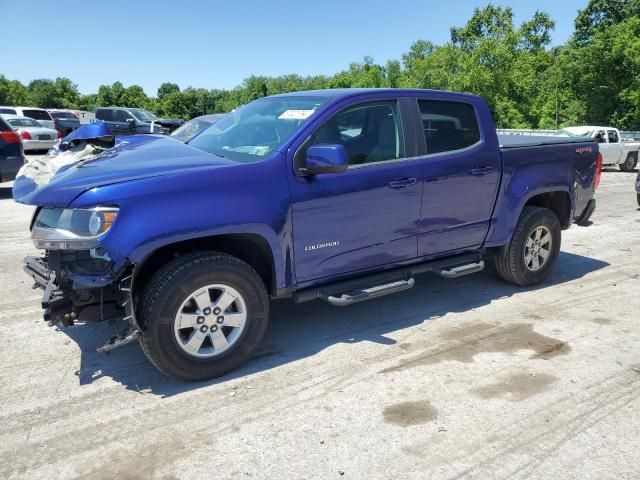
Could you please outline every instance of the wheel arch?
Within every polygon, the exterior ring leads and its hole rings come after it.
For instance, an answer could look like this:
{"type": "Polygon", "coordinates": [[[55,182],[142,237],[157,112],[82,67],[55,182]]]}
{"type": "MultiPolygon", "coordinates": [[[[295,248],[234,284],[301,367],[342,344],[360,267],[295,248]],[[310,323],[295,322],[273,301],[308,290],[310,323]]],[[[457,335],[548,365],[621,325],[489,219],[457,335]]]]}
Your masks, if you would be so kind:
{"type": "Polygon", "coordinates": [[[520,209],[519,217],[523,210],[527,206],[534,206],[546,208],[554,212],[558,219],[563,230],[569,228],[572,222],[572,214],[573,206],[570,194],[565,190],[553,190],[550,191],[534,193],[530,196],[526,198],[520,209]]]}
{"type": "Polygon", "coordinates": [[[154,275],[171,260],[185,254],[202,251],[212,251],[224,253],[235,256],[249,265],[255,270],[263,281],[268,293],[275,294],[277,287],[277,270],[272,248],[266,238],[258,234],[252,233],[224,233],[215,235],[199,237],[165,244],[148,253],[140,262],[136,263],[133,280],[132,293],[135,298],[154,275]]]}

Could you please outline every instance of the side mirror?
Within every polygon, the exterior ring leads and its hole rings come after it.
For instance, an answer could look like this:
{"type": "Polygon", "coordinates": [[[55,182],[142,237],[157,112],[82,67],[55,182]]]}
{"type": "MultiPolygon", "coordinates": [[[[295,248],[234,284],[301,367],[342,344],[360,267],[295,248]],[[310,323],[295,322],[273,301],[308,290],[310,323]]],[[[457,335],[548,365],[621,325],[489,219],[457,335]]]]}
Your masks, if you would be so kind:
{"type": "Polygon", "coordinates": [[[344,146],[339,144],[320,144],[309,147],[307,151],[304,167],[298,168],[301,175],[313,175],[327,173],[338,173],[346,171],[348,167],[348,155],[344,146]]]}
{"type": "Polygon", "coordinates": [[[136,122],[135,119],[131,118],[127,118],[126,122],[130,124],[131,125],[135,125],[136,122]]]}

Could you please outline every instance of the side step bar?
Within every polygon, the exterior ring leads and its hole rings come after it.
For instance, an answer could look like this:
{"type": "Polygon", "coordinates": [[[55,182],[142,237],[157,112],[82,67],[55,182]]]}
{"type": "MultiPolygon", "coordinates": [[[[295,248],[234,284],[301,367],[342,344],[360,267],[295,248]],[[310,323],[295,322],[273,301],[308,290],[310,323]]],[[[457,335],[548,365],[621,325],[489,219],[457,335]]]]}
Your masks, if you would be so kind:
{"type": "Polygon", "coordinates": [[[325,299],[334,306],[346,306],[350,305],[382,296],[410,289],[415,285],[414,277],[407,280],[401,280],[382,285],[373,286],[368,288],[355,290],[341,295],[340,297],[333,296],[329,296],[325,299]]]}
{"type": "Polygon", "coordinates": [[[293,293],[293,302],[300,303],[317,299],[322,299],[336,306],[344,306],[398,292],[412,288],[415,284],[414,275],[430,272],[446,278],[455,278],[484,270],[485,264],[482,259],[484,255],[484,250],[482,251],[458,255],[444,259],[434,260],[354,278],[350,278],[332,283],[309,288],[293,293]]]}
{"type": "Polygon", "coordinates": [[[462,265],[447,269],[438,269],[434,268],[432,271],[438,275],[442,277],[450,279],[482,271],[485,266],[484,261],[478,261],[480,262],[462,265]]]}

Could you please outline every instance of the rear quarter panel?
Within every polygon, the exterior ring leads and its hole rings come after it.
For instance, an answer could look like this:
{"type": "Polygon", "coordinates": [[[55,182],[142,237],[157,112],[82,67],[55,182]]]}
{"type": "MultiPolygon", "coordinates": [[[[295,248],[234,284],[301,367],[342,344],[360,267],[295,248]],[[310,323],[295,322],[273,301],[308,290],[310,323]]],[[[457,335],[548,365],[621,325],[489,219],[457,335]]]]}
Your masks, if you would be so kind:
{"type": "Polygon", "coordinates": [[[571,222],[582,213],[588,202],[594,195],[593,185],[598,151],[597,142],[560,144],[518,148],[501,149],[503,160],[503,174],[490,229],[487,237],[486,246],[491,247],[504,245],[509,241],[518,221],[519,216],[527,202],[537,195],[549,192],[566,192],[569,196],[571,204],[571,222]]]}

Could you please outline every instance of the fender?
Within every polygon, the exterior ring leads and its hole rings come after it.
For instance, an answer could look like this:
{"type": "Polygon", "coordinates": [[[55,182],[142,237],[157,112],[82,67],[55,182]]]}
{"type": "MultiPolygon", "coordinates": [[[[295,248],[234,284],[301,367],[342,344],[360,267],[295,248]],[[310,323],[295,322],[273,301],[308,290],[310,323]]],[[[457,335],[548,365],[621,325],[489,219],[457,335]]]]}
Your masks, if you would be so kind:
{"type": "Polygon", "coordinates": [[[575,194],[570,187],[575,181],[576,172],[571,169],[569,161],[564,163],[565,167],[558,169],[558,162],[538,162],[526,164],[523,155],[504,160],[504,172],[485,245],[487,247],[495,247],[504,245],[509,242],[521,213],[527,202],[537,195],[554,192],[563,192],[568,194],[570,199],[570,211],[573,212],[575,208],[575,194]]]}
{"type": "Polygon", "coordinates": [[[155,177],[101,186],[88,190],[76,198],[69,207],[84,208],[99,205],[112,205],[120,208],[117,220],[101,240],[101,245],[116,266],[129,262],[138,264],[158,248],[182,241],[225,234],[252,234],[263,238],[269,246],[274,260],[275,287],[281,289],[294,285],[292,269],[292,230],[288,183],[283,171],[284,161],[282,156],[276,154],[273,158],[253,164],[225,166],[217,169],[188,172],[172,177],[155,177]]]}
{"type": "Polygon", "coordinates": [[[156,251],[161,248],[186,241],[231,234],[241,235],[250,234],[258,236],[268,244],[273,258],[274,275],[277,289],[285,289],[293,286],[290,269],[285,268],[291,261],[291,252],[268,225],[254,223],[238,225],[214,227],[204,230],[185,232],[178,234],[173,233],[163,236],[150,239],[136,246],[129,256],[128,261],[133,264],[141,264],[156,251]]]}

